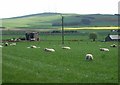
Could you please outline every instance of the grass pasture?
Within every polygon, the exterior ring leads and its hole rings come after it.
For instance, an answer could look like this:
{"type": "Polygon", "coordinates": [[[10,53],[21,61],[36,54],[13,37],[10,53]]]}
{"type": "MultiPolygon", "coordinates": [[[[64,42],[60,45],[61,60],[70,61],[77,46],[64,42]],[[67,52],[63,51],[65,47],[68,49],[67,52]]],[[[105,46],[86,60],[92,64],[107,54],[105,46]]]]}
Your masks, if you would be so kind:
{"type": "Polygon", "coordinates": [[[18,41],[17,46],[13,46],[3,47],[2,55],[3,59],[3,83],[8,83],[6,82],[13,83],[117,83],[118,81],[118,49],[116,48],[111,48],[110,45],[117,42],[83,42],[85,41],[77,42],[65,42],[65,45],[71,47],[71,50],[67,50],[61,49],[61,45],[62,46],[60,41],[54,41],[45,42],[47,41],[42,41],[40,42],[19,42],[18,41]],[[84,57],[86,53],[92,53],[94,57],[94,60],[90,62],[85,61],[84,57]],[[46,47],[54,48],[57,51],[53,53],[46,52],[45,53],[43,49],[46,47]],[[101,47],[105,47],[110,49],[110,51],[108,52],[103,52],[99,51],[100,46],[101,47]],[[40,47],[41,48],[31,49],[26,47],[30,46],[31,45],[35,45],[40,47]]]}
{"type": "MultiPolygon", "coordinates": [[[[59,34],[40,34],[40,39],[43,41],[35,42],[26,42],[28,41],[17,42],[17,46],[13,46],[3,47],[2,50],[2,79],[3,83],[117,83],[118,81],[118,48],[113,48],[109,46],[114,43],[117,44],[119,43],[115,42],[102,42],[108,34],[116,34],[116,32],[111,32],[111,30],[102,30],[104,29],[98,30],[93,30],[87,29],[89,30],[78,30],[79,34],[65,34],[65,46],[70,46],[72,50],[69,50],[61,49],[62,45],[61,44],[61,35],[59,34]],[[92,41],[88,38],[88,34],[92,32],[96,32],[98,36],[96,42],[90,42],[92,41]],[[92,53],[94,57],[94,60],[89,62],[85,61],[85,55],[88,53],[92,53]],[[48,52],[46,52],[42,49],[47,48],[54,48],[56,51],[52,53],[48,52]],[[111,50],[108,52],[102,52],[98,49],[103,47],[108,48],[111,50]],[[35,45],[41,48],[34,49],[28,48],[31,45],[35,45]]],[[[23,31],[10,31],[12,30],[5,31],[5,29],[2,33],[2,40],[14,38],[24,37],[25,32],[23,31]]]]}
{"type": "Polygon", "coordinates": [[[117,30],[118,28],[118,15],[100,14],[90,14],[86,15],[74,14],[49,13],[48,13],[41,13],[39,14],[35,14],[18,17],[9,18],[1,19],[2,20],[2,24],[0,32],[0,35],[2,35],[2,38],[0,38],[0,42],[5,40],[8,39],[19,38],[23,38],[25,37],[25,33],[28,32],[35,31],[40,32],[39,36],[41,41],[37,42],[30,42],[26,41],[16,42],[18,44],[15,46],[9,46],[3,47],[0,51],[2,51],[2,57],[0,57],[2,61],[2,82],[5,83],[118,83],[118,48],[113,48],[109,46],[112,44],[119,44],[116,42],[103,42],[105,38],[108,34],[118,34],[117,30]],[[67,31],[77,31],[74,33],[66,33],[64,39],[65,37],[65,46],[70,46],[72,50],[69,50],[61,49],[62,45],[61,44],[61,33],[54,33],[52,34],[53,31],[61,31],[61,14],[64,18],[64,30],[67,31]],[[88,38],[88,35],[93,32],[97,33],[97,38],[95,42],[91,42],[93,41],[88,38]],[[92,53],[94,58],[93,61],[87,62],[89,61],[85,61],[85,55],[88,53],[92,53]],[[52,53],[43,51],[45,47],[50,48],[54,48],[56,51],[52,53]],[[98,49],[103,47],[108,48],[111,50],[108,52],[102,52],[98,49]],[[30,46],[31,45],[35,45],[39,47],[41,48],[31,49],[33,48],[26,48],[30,46]]]}

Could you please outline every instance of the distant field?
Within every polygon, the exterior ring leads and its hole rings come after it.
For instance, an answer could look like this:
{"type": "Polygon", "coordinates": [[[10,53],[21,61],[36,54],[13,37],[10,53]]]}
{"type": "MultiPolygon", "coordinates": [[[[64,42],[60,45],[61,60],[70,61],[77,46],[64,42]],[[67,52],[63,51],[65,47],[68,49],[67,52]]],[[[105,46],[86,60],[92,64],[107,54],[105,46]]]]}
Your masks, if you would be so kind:
{"type": "Polygon", "coordinates": [[[40,14],[36,14],[24,16],[11,18],[6,19],[2,19],[2,27],[11,29],[13,28],[28,29],[45,29],[49,28],[47,29],[56,28],[61,28],[61,15],[64,16],[64,26],[68,28],[74,28],[87,27],[85,26],[91,27],[95,27],[93,26],[100,27],[105,27],[110,26],[108,27],[114,26],[112,27],[117,26],[118,26],[118,17],[117,15],[103,14],[90,14],[86,15],[74,14],[68,14],[52,13],[42,13],[40,14]]]}
{"type": "MultiPolygon", "coordinates": [[[[64,30],[74,30],[78,31],[85,30],[118,30],[120,28],[118,27],[80,27],[76,28],[64,27],[64,30]]],[[[9,30],[14,31],[41,31],[39,32],[50,31],[57,30],[61,31],[62,30],[62,26],[61,28],[57,28],[43,29],[34,29],[36,28],[31,29],[27,28],[29,29],[24,28],[20,29],[21,28],[10,28],[2,29],[4,32],[4,30],[7,31],[11,31],[9,30]]]]}
{"type": "MultiPolygon", "coordinates": [[[[65,40],[76,39],[81,40],[88,41],[89,37],[89,34],[93,32],[96,32],[98,37],[97,36],[97,40],[99,40],[103,41],[108,34],[117,34],[117,32],[112,32],[112,30],[111,32],[112,26],[111,29],[107,29],[108,28],[106,27],[98,27],[98,29],[94,29],[95,28],[97,27],[84,27],[83,26],[83,30],[82,28],[78,29],[80,28],[72,29],[73,28],[68,29],[70,28],[65,28],[65,31],[69,31],[74,30],[72,31],[77,31],[77,33],[70,34],[72,33],[65,34],[65,40]],[[92,28],[93,28],[93,30],[91,30],[92,28]],[[106,28],[106,29],[102,29],[105,28],[106,28]]],[[[25,37],[25,33],[31,31],[29,30],[30,31],[26,30],[3,30],[2,33],[2,37],[3,41],[5,39],[17,38],[21,37],[25,37]]],[[[61,33],[57,34],[51,33],[40,33],[43,32],[51,32],[55,30],[52,29],[50,30],[43,30],[45,31],[37,30],[32,30],[35,31],[40,32],[39,35],[40,39],[43,40],[61,40],[61,33]]],[[[117,27],[114,27],[114,29],[117,29],[117,27]]]]}
{"type": "Polygon", "coordinates": [[[78,28],[63,28],[66,30],[82,30],[80,29],[85,30],[89,30],[90,29],[95,30],[99,29],[97,30],[112,30],[119,29],[119,27],[82,27],[78,28]]]}

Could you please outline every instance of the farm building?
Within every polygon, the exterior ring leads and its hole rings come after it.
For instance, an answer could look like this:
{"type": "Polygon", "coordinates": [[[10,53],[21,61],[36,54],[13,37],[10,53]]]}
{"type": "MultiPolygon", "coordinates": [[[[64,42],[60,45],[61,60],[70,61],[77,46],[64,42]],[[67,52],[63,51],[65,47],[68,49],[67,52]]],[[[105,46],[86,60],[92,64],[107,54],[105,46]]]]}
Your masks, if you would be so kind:
{"type": "Polygon", "coordinates": [[[37,32],[29,32],[31,33],[26,33],[25,36],[26,36],[26,40],[33,41],[39,41],[40,40],[39,37],[39,33],[37,32]]]}
{"type": "Polygon", "coordinates": [[[105,39],[105,41],[120,41],[120,35],[108,35],[105,39]]]}

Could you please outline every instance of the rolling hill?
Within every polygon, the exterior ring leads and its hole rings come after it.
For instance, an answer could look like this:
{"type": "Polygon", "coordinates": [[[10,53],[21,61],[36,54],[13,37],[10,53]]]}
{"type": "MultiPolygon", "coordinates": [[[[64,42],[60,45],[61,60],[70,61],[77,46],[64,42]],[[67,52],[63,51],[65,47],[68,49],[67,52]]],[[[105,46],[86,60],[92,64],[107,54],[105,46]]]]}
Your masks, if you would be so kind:
{"type": "Polygon", "coordinates": [[[52,13],[37,13],[39,14],[34,14],[17,17],[7,18],[2,19],[2,27],[0,28],[6,28],[13,29],[17,28],[21,29],[25,28],[26,29],[42,29],[47,28],[45,29],[50,28],[48,29],[53,28],[61,28],[61,15],[64,16],[64,26],[67,27],[72,27],[76,28],[81,27],[99,27],[103,26],[101,27],[112,26],[118,26],[118,17],[117,15],[103,14],[90,14],[86,15],[74,14],[68,14],[52,13]]]}

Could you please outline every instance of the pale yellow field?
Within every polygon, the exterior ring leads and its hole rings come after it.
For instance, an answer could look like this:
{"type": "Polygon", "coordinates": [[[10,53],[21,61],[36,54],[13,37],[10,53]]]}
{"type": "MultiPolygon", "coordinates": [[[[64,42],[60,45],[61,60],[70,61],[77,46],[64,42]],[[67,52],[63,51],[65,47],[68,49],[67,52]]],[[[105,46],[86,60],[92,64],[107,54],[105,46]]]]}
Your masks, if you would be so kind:
{"type": "Polygon", "coordinates": [[[110,30],[114,29],[112,30],[116,29],[120,29],[120,27],[82,27],[78,28],[64,28],[64,30],[76,30],[89,29],[99,29],[104,30],[102,29],[106,30],[105,29],[107,30],[112,29],[110,30]]]}
{"type": "MultiPolygon", "coordinates": [[[[64,27],[64,30],[98,30],[96,29],[101,30],[115,30],[120,29],[120,27],[86,27],[72,28],[68,28],[64,27]]],[[[58,30],[62,30],[62,28],[58,28],[46,29],[33,29],[35,28],[31,29],[27,29],[23,28],[22,29],[16,28],[18,29],[11,28],[8,28],[4,29],[0,29],[1,30],[25,30],[38,31],[47,31],[58,30]]]]}

